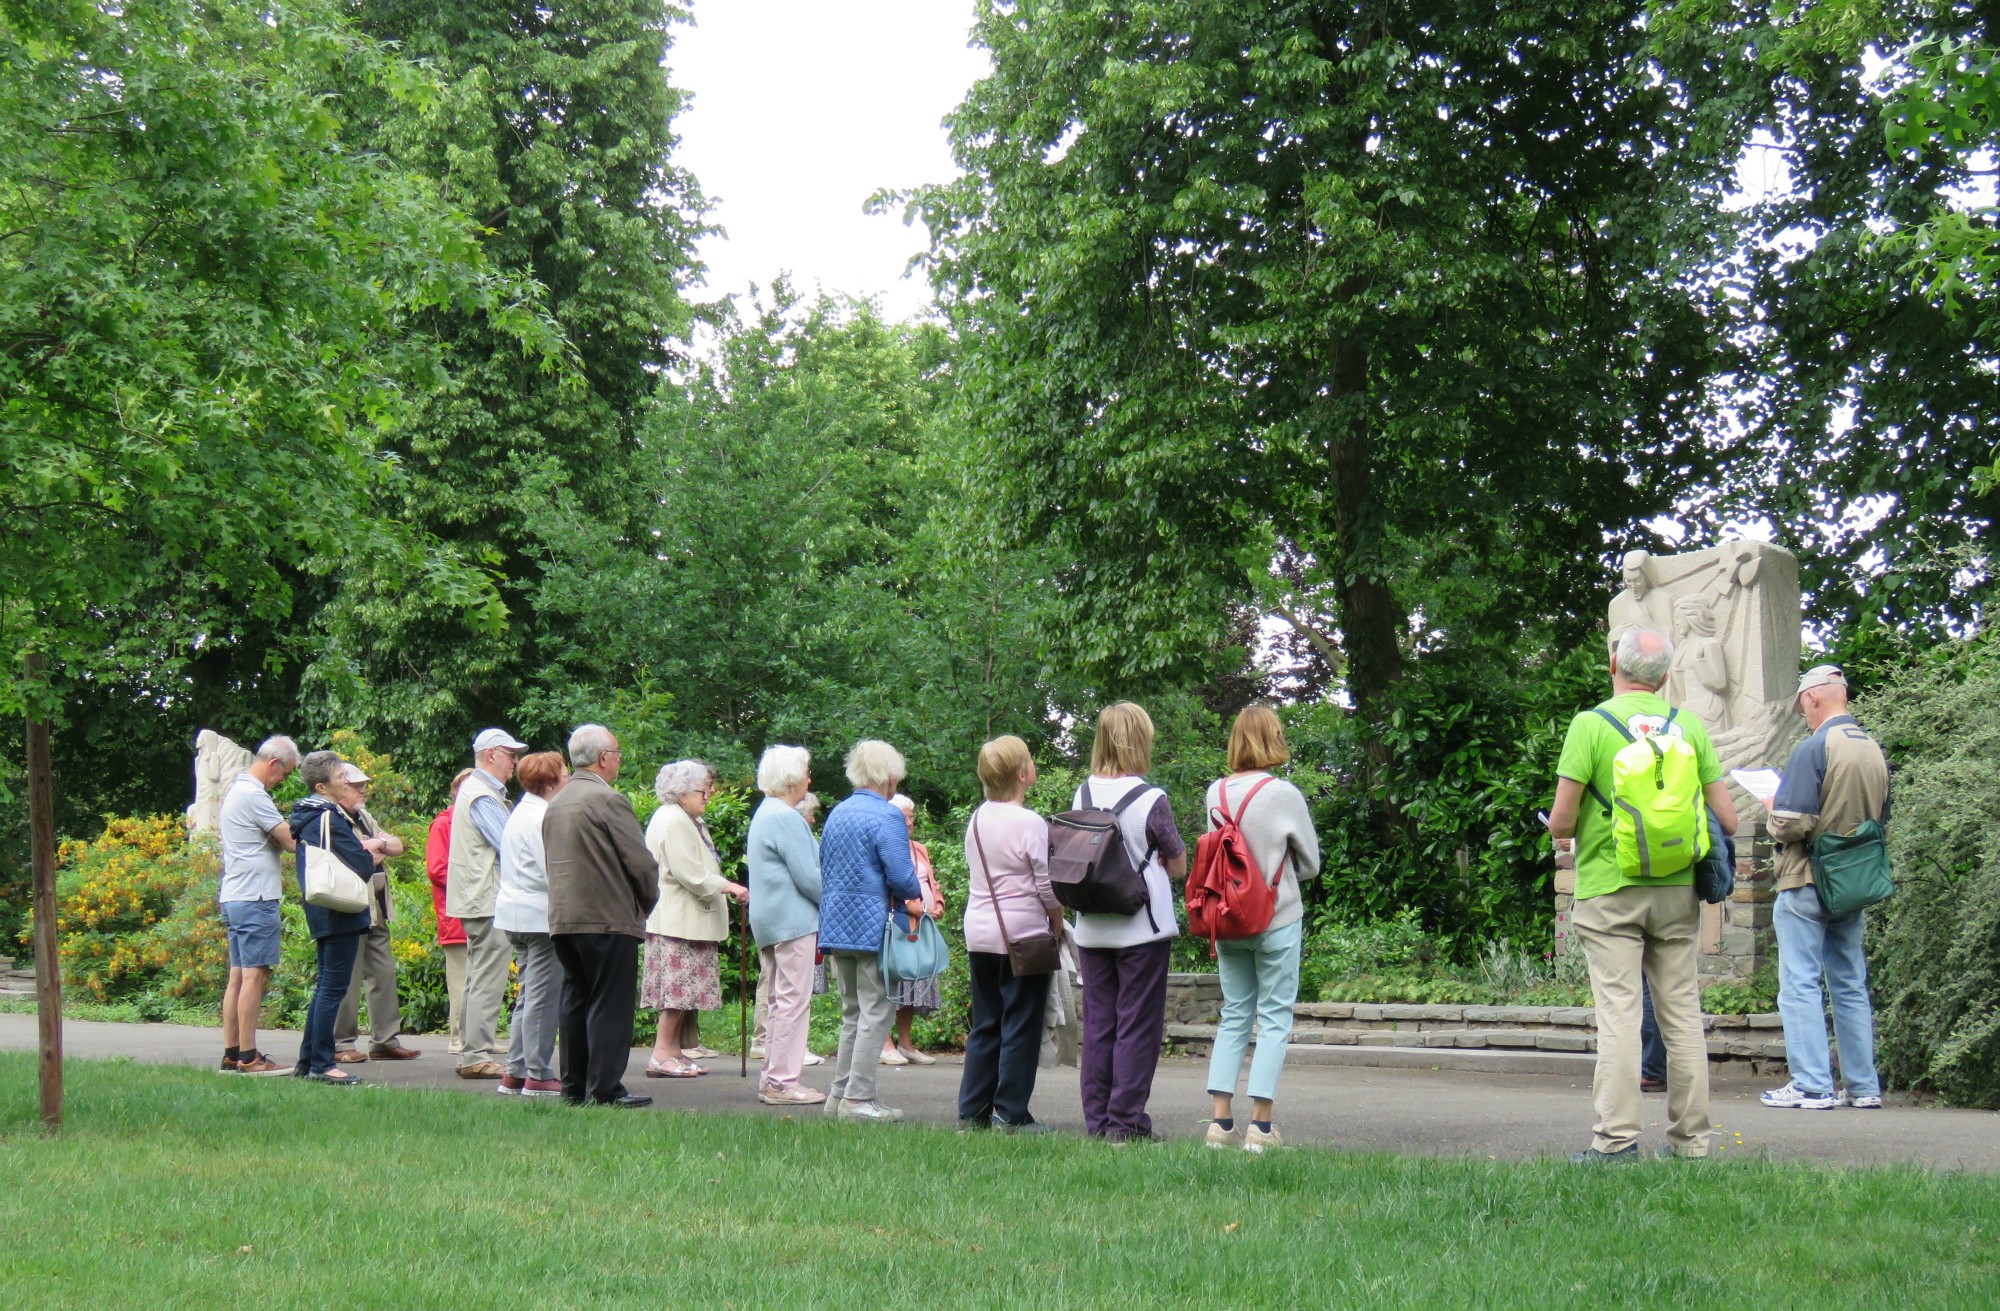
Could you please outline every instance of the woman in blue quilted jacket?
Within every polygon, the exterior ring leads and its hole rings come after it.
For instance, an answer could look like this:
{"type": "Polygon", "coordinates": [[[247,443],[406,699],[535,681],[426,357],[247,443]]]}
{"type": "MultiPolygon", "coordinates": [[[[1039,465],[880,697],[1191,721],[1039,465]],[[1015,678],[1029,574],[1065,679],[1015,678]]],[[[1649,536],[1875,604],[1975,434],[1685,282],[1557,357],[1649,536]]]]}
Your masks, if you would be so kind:
{"type": "Polygon", "coordinates": [[[845,759],[845,773],[856,791],[828,812],[819,849],[822,879],[819,946],[840,985],[843,1024],[826,1109],[844,1120],[889,1121],[901,1119],[902,1111],[882,1106],[876,1095],[879,1053],[894,1021],[894,1005],[879,962],[885,924],[894,910],[903,926],[922,911],[922,890],[912,862],[907,822],[890,800],[907,771],[904,757],[886,742],[870,739],[858,742],[845,759]]]}

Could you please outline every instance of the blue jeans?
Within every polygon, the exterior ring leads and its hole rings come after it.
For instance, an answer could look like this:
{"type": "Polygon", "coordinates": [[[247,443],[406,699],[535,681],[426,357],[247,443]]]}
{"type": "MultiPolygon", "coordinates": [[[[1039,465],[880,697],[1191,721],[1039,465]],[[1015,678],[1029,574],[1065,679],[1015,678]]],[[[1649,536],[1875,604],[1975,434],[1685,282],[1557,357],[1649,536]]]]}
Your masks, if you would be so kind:
{"type": "Polygon", "coordinates": [[[1835,1091],[1825,1015],[1827,999],[1831,999],[1842,1077],[1851,1096],[1880,1096],[1881,1086],[1875,1062],[1872,1013],[1863,945],[1865,910],[1837,919],[1827,919],[1814,888],[1806,887],[1779,891],[1774,910],[1774,927],[1779,953],[1779,1005],[1792,1081],[1804,1092],[1829,1096],[1835,1091]]]}
{"type": "Polygon", "coordinates": [[[1250,1041],[1253,1014],[1259,1023],[1247,1088],[1252,1099],[1273,1100],[1294,1018],[1293,1009],[1298,990],[1303,924],[1303,920],[1248,938],[1216,943],[1223,1004],[1206,1084],[1213,1095],[1232,1097],[1250,1041]]]}
{"type": "Polygon", "coordinates": [[[348,989],[364,931],[331,935],[317,940],[317,980],[307,1013],[295,1073],[302,1075],[324,1074],[336,1068],[334,1037],[339,1009],[348,989]]]}
{"type": "Polygon", "coordinates": [[[1655,1017],[1650,986],[1642,978],[1641,1073],[1642,1080],[1664,1082],[1666,1077],[1666,1045],[1655,1017]]]}

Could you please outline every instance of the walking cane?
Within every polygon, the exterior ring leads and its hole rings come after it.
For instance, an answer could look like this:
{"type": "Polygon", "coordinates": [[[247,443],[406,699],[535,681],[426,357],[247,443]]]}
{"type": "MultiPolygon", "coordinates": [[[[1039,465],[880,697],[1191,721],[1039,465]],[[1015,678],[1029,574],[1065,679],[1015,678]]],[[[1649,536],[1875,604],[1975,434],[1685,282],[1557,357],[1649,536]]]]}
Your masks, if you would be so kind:
{"type": "Polygon", "coordinates": [[[749,931],[746,900],[743,905],[742,922],[742,932],[739,942],[739,988],[740,1078],[747,1078],[748,1040],[748,993],[747,948],[749,931]]]}

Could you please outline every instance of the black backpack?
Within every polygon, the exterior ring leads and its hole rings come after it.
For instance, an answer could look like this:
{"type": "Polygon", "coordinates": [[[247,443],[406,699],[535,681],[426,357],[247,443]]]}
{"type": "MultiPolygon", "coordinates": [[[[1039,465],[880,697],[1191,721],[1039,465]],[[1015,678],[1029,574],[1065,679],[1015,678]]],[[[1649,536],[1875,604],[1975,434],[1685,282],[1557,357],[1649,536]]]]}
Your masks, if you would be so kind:
{"type": "MultiPolygon", "coordinates": [[[[1090,805],[1057,814],[1049,820],[1048,868],[1054,895],[1063,906],[1081,913],[1131,915],[1143,908],[1150,912],[1150,898],[1144,875],[1155,850],[1150,841],[1143,858],[1134,863],[1118,818],[1140,795],[1156,790],[1141,782],[1109,810],[1090,805]]],[[[1079,792],[1084,803],[1094,802],[1088,779],[1079,792]]]]}

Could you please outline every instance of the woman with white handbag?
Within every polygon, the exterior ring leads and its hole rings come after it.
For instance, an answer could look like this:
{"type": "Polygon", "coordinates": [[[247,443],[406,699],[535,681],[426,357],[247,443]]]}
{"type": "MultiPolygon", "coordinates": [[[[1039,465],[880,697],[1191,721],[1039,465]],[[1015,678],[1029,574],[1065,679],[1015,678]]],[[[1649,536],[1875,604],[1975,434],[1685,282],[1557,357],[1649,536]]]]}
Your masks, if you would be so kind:
{"type": "Polygon", "coordinates": [[[368,880],[381,839],[361,839],[343,808],[354,786],[345,779],[345,762],[333,751],[318,751],[305,756],[299,774],[310,793],[295,805],[289,823],[297,843],[298,874],[306,921],[317,948],[317,980],[307,1013],[295,1075],[327,1084],[353,1086],[363,1081],[340,1069],[335,1060],[334,1030],[340,1005],[350,983],[361,939],[369,929],[368,880]]]}

